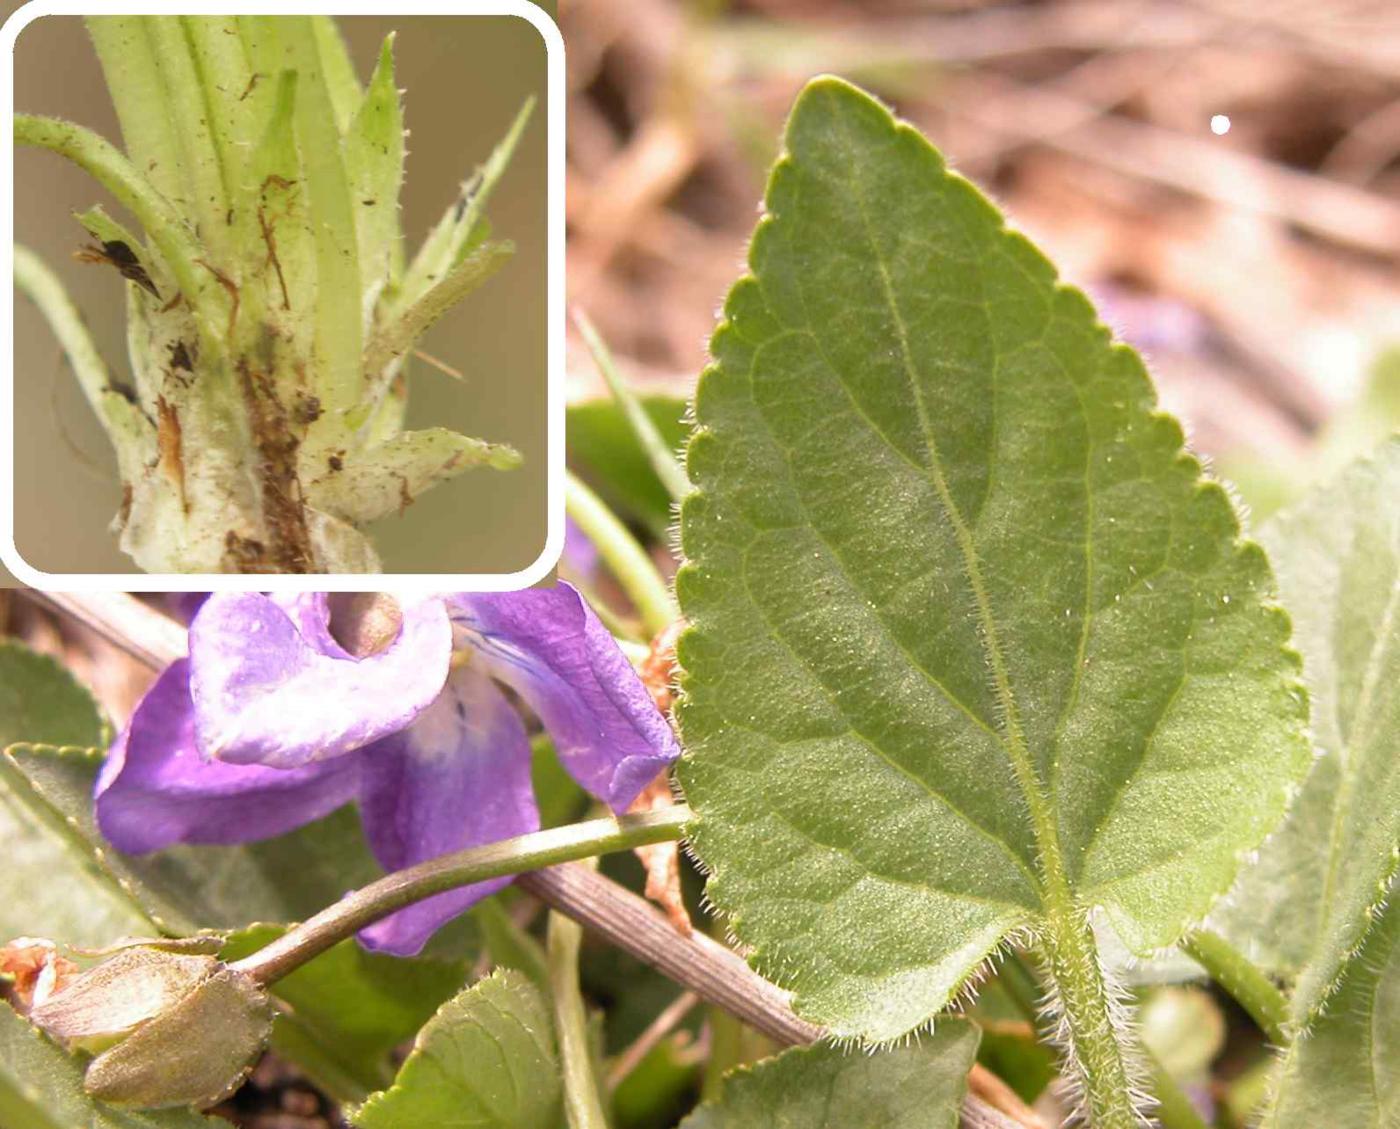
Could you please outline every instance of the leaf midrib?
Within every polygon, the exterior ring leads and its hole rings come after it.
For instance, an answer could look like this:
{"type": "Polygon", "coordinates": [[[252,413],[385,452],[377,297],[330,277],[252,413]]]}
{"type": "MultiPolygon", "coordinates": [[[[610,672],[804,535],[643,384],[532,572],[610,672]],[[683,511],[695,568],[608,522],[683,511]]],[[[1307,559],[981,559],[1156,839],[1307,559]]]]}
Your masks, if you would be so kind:
{"type": "MultiPolygon", "coordinates": [[[[1054,888],[1056,903],[1068,892],[1054,819],[1032,762],[1020,720],[1019,705],[1012,690],[998,630],[982,575],[979,557],[970,530],[946,482],[941,457],[922,390],[921,376],[909,345],[907,327],[895,293],[887,263],[870,218],[855,150],[843,119],[841,126],[842,138],[850,166],[858,171],[851,179],[853,198],[880,281],[882,293],[898,338],[902,367],[915,403],[916,415],[927,455],[930,480],[949,519],[973,597],[982,648],[993,675],[993,689],[999,709],[996,726],[1031,815],[1042,871],[1037,883],[1046,909],[1050,888],[1054,888]]],[[[896,126],[895,138],[903,127],[896,126]]]]}

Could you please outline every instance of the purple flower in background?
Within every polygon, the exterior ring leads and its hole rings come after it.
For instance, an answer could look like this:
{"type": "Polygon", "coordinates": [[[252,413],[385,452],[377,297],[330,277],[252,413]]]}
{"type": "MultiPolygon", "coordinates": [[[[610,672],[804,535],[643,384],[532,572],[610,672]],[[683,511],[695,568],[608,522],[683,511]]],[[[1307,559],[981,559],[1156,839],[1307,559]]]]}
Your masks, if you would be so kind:
{"type": "MultiPolygon", "coordinates": [[[[401,603],[386,645],[358,658],[331,635],[331,602],[325,594],[290,596],[223,593],[210,596],[189,625],[189,657],[172,664],[153,685],[110,751],[96,786],[96,820],[107,839],[122,852],[143,853],[178,843],[231,844],[277,836],[357,800],[368,843],[381,865],[392,871],[442,854],[539,829],[529,744],[522,720],[497,683],[513,689],[543,723],[565,768],[591,794],[620,814],[679,752],[674,736],[619,647],[575,589],[563,585],[508,594],[460,594],[401,603]]],[[[414,955],[440,926],[510,880],[500,878],[436,896],[396,913],[360,934],[367,947],[402,955],[414,955]]]]}

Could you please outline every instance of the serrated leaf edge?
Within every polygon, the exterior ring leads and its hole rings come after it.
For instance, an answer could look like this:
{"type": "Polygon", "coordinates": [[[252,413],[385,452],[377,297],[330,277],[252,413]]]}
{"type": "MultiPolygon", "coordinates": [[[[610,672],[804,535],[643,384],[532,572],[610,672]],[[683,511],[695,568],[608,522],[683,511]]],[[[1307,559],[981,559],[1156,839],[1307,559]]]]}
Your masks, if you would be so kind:
{"type": "MultiPolygon", "coordinates": [[[[1150,421],[1168,424],[1175,432],[1178,451],[1172,462],[1192,467],[1195,494],[1218,492],[1224,500],[1233,525],[1227,549],[1232,560],[1256,552],[1264,565],[1268,583],[1259,593],[1259,612],[1279,623],[1282,637],[1292,639],[1292,618],[1279,600],[1276,580],[1263,545],[1246,534],[1229,485],[1211,476],[1205,461],[1191,450],[1179,419],[1159,406],[1155,385],[1147,375],[1153,406],[1146,412],[1150,421]]],[[[725,336],[740,333],[733,322],[733,297],[745,284],[760,285],[753,253],[764,231],[777,221],[767,205],[775,180],[796,162],[784,136],[783,148],[766,179],[762,213],[749,243],[744,271],[728,290],[709,348],[711,358],[719,357],[725,336]]],[[[751,968],[792,995],[793,1010],[804,1019],[804,998],[793,986],[793,973],[774,964],[762,947],[746,939],[744,917],[711,895],[707,880],[703,897],[706,909],[722,922],[730,944],[744,953],[751,968]]],[[[1146,373],[1146,365],[1133,348],[1112,338],[1112,331],[1081,289],[1061,280],[1058,270],[1024,235],[1010,226],[1000,208],[995,208],[977,186],[947,165],[939,154],[944,175],[958,180],[986,204],[997,218],[999,235],[1020,241],[1050,268],[1054,293],[1076,295],[1094,312],[1096,333],[1115,352],[1128,352],[1146,373]]],[[[679,535],[686,511],[706,502],[709,494],[690,468],[691,452],[713,433],[699,421],[697,411],[701,389],[721,365],[712,358],[700,374],[688,413],[690,430],[684,449],[684,464],[693,488],[677,509],[675,545],[680,562],[677,576],[700,565],[685,556],[679,535]]],[[[950,994],[950,1004],[973,989],[986,975],[1000,950],[1038,940],[1044,921],[1043,908],[1021,926],[1010,929],[988,950],[950,994]]],[[[1307,719],[1310,696],[1302,677],[1303,657],[1291,643],[1279,645],[1280,666],[1293,670],[1285,685],[1301,704],[1304,719],[1300,734],[1312,748],[1311,726],[1307,719]]],[[[815,88],[827,85],[856,92],[878,107],[897,136],[911,136],[921,145],[934,148],[915,126],[897,117],[884,103],[841,79],[825,75],[808,83],[799,98],[815,88]]],[[[1228,882],[1182,923],[1168,949],[1207,918],[1214,905],[1228,895],[1241,871],[1260,846],[1235,851],[1228,882]]],[[[705,876],[724,886],[723,868],[706,865],[690,842],[704,837],[705,816],[697,810],[692,817],[685,848],[705,876]]],[[[1275,831],[1303,785],[1301,778],[1277,790],[1275,831]]],[[[688,675],[683,660],[677,681],[676,715],[683,734],[688,675]]],[[[677,640],[677,654],[703,634],[701,627],[689,621],[677,640]]],[[[833,1043],[879,1047],[891,1044],[829,1033],[833,1043]]],[[[933,1017],[908,1034],[933,1029],[933,1017]]],[[[1087,897],[1093,890],[1075,886],[1075,893],[1087,897]]]]}

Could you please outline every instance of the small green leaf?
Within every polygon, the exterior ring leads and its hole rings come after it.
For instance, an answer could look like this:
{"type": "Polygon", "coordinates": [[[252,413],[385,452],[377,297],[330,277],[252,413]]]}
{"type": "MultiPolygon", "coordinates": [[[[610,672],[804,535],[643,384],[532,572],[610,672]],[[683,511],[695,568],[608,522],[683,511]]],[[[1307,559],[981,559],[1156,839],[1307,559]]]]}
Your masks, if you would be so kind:
{"type": "MultiPolygon", "coordinates": [[[[362,1100],[369,1092],[390,1082],[389,1056],[396,1047],[410,1039],[448,998],[461,988],[468,972],[465,961],[401,959],[368,953],[354,941],[344,941],[272,985],[273,995],[290,1007],[278,1016],[273,1036],[274,1050],[286,1041],[302,1047],[310,1039],[338,1078],[354,1079],[357,1092],[338,1094],[341,1100],[362,1100]]],[[[232,936],[219,955],[229,963],[259,949],[285,932],[280,926],[258,925],[232,936]]]]}
{"type": "MultiPolygon", "coordinates": [[[[2,768],[21,774],[29,788],[12,790],[36,815],[45,813],[68,831],[66,845],[74,857],[90,861],[111,889],[120,888],[166,932],[191,935],[203,928],[224,929],[241,928],[258,921],[299,921],[381,874],[365,847],[354,810],[348,808],[286,836],[236,847],[179,847],[140,857],[119,854],[104,843],[93,821],[91,795],[102,757],[94,750],[17,746],[7,750],[2,768]]],[[[54,940],[103,945],[124,934],[150,933],[149,923],[83,939],[54,933],[54,940]]]]}
{"type": "Polygon", "coordinates": [[[345,159],[354,199],[361,268],[366,287],[365,300],[371,304],[385,286],[396,286],[403,268],[398,202],[404,167],[403,122],[399,94],[394,78],[393,51],[394,35],[385,38],[372,80],[345,139],[345,159]]]}
{"type": "Polygon", "coordinates": [[[1387,906],[1379,910],[1360,950],[1347,961],[1335,989],[1308,1031],[1296,1039],[1284,1055],[1263,1129],[1296,1129],[1325,1126],[1392,1129],[1400,1125],[1400,882],[1392,883],[1387,906]]]}
{"type": "Polygon", "coordinates": [[[110,731],[89,691],[81,685],[54,659],[37,653],[17,642],[0,640],[0,750],[18,742],[41,742],[59,745],[104,745],[110,737],[110,731]]]}
{"type": "Polygon", "coordinates": [[[441,427],[419,431],[403,432],[378,446],[329,460],[308,488],[309,502],[324,512],[356,524],[376,520],[402,510],[426,490],[472,468],[512,469],[520,464],[520,456],[513,448],[461,435],[441,427]]]}
{"type": "Polygon", "coordinates": [[[561,1116],[558,1063],[549,1011],[540,993],[521,973],[496,972],[446,1004],[421,1031],[393,1086],[348,1114],[356,1129],[418,1129],[423,1126],[458,1126],[476,1129],[557,1129],[561,1116]]]}
{"type": "Polygon", "coordinates": [[[823,1046],[794,1049],[727,1076],[720,1099],[704,1105],[684,1120],[680,1129],[954,1129],[959,1123],[959,1111],[978,1044],[977,1028],[962,1019],[942,1019],[933,1034],[910,1046],[888,1049],[872,1054],[823,1046]]]}
{"type": "Polygon", "coordinates": [[[164,83],[148,33],[149,16],[88,16],[85,23],[103,70],[106,85],[117,112],[125,150],[132,163],[168,201],[183,202],[188,193],[177,127],[171,118],[164,83]]]}
{"type": "Polygon", "coordinates": [[[749,256],[752,273],[732,289],[697,396],[687,469],[696,488],[681,509],[685,564],[676,587],[691,629],[681,638],[683,785],[696,814],[691,843],[712,874],[708,891],[760,968],[794,990],[797,1013],[844,1034],[885,1042],[917,1029],[950,1001],[1009,934],[1034,936],[1065,1014],[1091,1122],[1098,1127],[1138,1125],[1128,1031],[1118,1025],[1089,920],[1102,914],[1135,953],[1173,944],[1232,882],[1243,857],[1275,827],[1308,764],[1305,697],[1264,552],[1243,539],[1226,491],[1203,476],[1134,352],[1112,342],[1088,302],[914,131],[854,87],[829,79],[812,82],[797,101],[749,256]]]}
{"type": "Polygon", "coordinates": [[[395,299],[394,313],[414,303],[455,267],[474,246],[478,228],[485,218],[485,207],[494,189],[505,171],[532,112],[534,101],[532,97],[524,104],[505,135],[485,162],[463,186],[457,198],[428,235],[406,272],[401,289],[395,299]]]}
{"type": "Polygon", "coordinates": [[[310,23],[320,61],[320,66],[339,131],[344,134],[349,130],[353,116],[362,99],[362,90],[353,66],[346,43],[334,18],[326,15],[310,16],[310,23]]]}
{"type": "Polygon", "coordinates": [[[122,153],[100,136],[73,123],[23,114],[14,116],[15,144],[45,148],[69,159],[89,173],[135,215],[170,268],[181,291],[189,298],[198,315],[206,346],[213,349],[221,339],[228,306],[226,295],[196,263],[202,253],[184,222],[167,201],[122,153]]]}
{"type": "MultiPolygon", "coordinates": [[[[344,430],[339,413],[355,404],[361,385],[361,342],[364,323],[354,209],[338,123],[344,77],[328,69],[323,26],[310,16],[262,17],[273,24],[273,35],[281,50],[282,64],[298,71],[294,118],[305,186],[305,208],[316,256],[315,384],[326,412],[311,429],[335,434],[344,430]]],[[[329,29],[335,43],[340,43],[338,30],[329,29]]],[[[331,51],[328,56],[332,61],[340,56],[331,51]]]]}
{"type": "Polygon", "coordinates": [[[147,253],[139,239],[122,225],[110,217],[101,205],[96,205],[86,212],[75,215],[82,226],[100,242],[121,241],[137,256],[138,264],[151,276],[153,265],[145,261],[147,253]]]}
{"type": "Polygon", "coordinates": [[[115,1108],[88,1095],[83,1088],[83,1065],[46,1039],[8,1007],[0,1003],[0,1129],[196,1129],[227,1129],[227,1122],[188,1111],[140,1112],[115,1108]]]}
{"type": "Polygon", "coordinates": [[[1217,914],[1223,930],[1273,972],[1298,979],[1291,1004],[1294,1023],[1304,1025],[1315,1015],[1374,921],[1375,912],[1400,863],[1400,503],[1400,436],[1275,518],[1260,532],[1278,572],[1281,593],[1293,615],[1314,705],[1313,731],[1321,753],[1287,820],[1217,914]]]}
{"type": "MultiPolygon", "coordinates": [[[[672,501],[615,400],[596,398],[570,404],[567,409],[566,433],[570,465],[577,468],[606,502],[627,518],[642,523],[656,539],[665,537],[673,519],[672,501]]],[[[638,398],[668,447],[680,451],[688,434],[685,398],[669,393],[642,393],[638,398]]]]}
{"type": "Polygon", "coordinates": [[[506,240],[484,244],[469,253],[437,283],[426,290],[410,305],[395,314],[375,331],[365,349],[364,368],[368,378],[365,400],[350,418],[352,427],[361,424],[376,407],[389,388],[398,370],[395,364],[432,325],[456,304],[491,278],[514,255],[514,245],[506,240]]]}

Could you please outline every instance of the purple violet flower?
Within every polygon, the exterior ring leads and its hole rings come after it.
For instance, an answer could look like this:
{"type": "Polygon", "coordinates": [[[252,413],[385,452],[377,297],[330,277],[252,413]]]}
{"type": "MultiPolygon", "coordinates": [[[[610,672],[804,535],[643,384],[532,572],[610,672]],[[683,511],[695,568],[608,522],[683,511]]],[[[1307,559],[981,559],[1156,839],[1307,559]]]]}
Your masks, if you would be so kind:
{"type": "MultiPolygon", "coordinates": [[[[156,681],[109,752],[95,790],[96,818],[104,836],[121,851],[141,854],[178,843],[231,844],[278,836],[357,800],[367,840],[379,863],[391,871],[444,854],[539,829],[530,773],[531,753],[523,721],[496,682],[513,689],[547,728],[562,763],[584,789],[620,814],[679,752],[673,733],[614,640],[574,588],[562,585],[507,594],[460,594],[401,602],[402,623],[387,646],[357,659],[330,633],[330,601],[325,594],[295,596],[219,593],[206,600],[189,627],[190,656],[173,663],[156,681]]],[[[394,914],[359,935],[366,947],[401,955],[415,955],[439,927],[510,881],[505,877],[438,895],[394,914]]]]}

